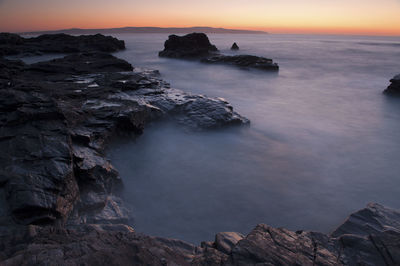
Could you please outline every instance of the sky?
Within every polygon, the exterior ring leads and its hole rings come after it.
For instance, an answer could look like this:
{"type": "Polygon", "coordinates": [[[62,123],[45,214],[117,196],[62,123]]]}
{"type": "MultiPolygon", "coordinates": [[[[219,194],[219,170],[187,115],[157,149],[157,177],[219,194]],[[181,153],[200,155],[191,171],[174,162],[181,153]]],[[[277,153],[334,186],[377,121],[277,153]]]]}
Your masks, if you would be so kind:
{"type": "Polygon", "coordinates": [[[400,0],[198,0],[194,1],[190,0],[0,0],[0,31],[19,32],[73,28],[108,28],[132,26],[180,27],[205,26],[230,28],[263,30],[273,33],[300,33],[380,35],[400,35],[400,0]]]}

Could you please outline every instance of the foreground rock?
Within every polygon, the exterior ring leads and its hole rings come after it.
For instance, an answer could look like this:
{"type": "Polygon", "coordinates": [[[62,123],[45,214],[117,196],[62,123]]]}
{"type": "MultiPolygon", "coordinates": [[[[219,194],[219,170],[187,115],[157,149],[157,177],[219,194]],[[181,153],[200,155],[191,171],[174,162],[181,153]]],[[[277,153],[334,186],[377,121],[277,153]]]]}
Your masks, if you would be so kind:
{"type": "MultiPolygon", "coordinates": [[[[183,36],[170,35],[164,46],[165,46],[164,50],[159,52],[159,57],[165,57],[185,59],[194,59],[199,60],[204,63],[215,64],[223,64],[236,66],[241,68],[256,69],[267,71],[278,71],[279,67],[278,64],[274,63],[272,59],[249,55],[237,55],[233,56],[225,55],[220,55],[217,48],[211,44],[207,36],[202,33],[194,33],[183,36]]],[[[238,50],[239,48],[235,42],[232,46],[231,50],[238,50]]]]}
{"type": "Polygon", "coordinates": [[[391,84],[384,92],[385,94],[390,95],[396,96],[400,96],[400,74],[398,75],[397,75],[392,79],[390,80],[391,84]]]}
{"type": "Polygon", "coordinates": [[[214,56],[207,58],[201,60],[202,62],[212,64],[225,64],[237,66],[243,68],[250,68],[271,71],[278,71],[279,69],[278,64],[274,63],[272,59],[268,59],[266,58],[248,55],[237,55],[233,56],[217,55],[219,56],[214,56]]]}
{"type": "Polygon", "coordinates": [[[291,231],[281,228],[275,228],[262,224],[258,225],[246,236],[236,233],[218,233],[215,242],[202,243],[202,248],[182,241],[141,235],[128,226],[122,225],[88,225],[63,229],[46,228],[35,226],[26,227],[14,232],[0,232],[0,265],[44,265],[48,264],[57,265],[311,265],[400,265],[400,228],[398,224],[399,211],[387,208],[377,204],[370,204],[366,208],[355,213],[341,226],[331,236],[315,232],[291,231]],[[375,228],[371,231],[367,229],[370,224],[375,228]]]}
{"type": "Polygon", "coordinates": [[[164,45],[164,50],[159,52],[159,57],[182,58],[198,58],[207,56],[213,53],[218,51],[215,45],[211,44],[206,34],[202,33],[192,33],[184,36],[170,35],[168,39],[164,45]]]}
{"type": "Polygon", "coordinates": [[[16,34],[6,33],[0,33],[0,55],[36,55],[44,53],[65,53],[88,52],[92,51],[107,52],[113,52],[125,49],[125,42],[110,36],[105,36],[101,34],[91,35],[73,36],[65,34],[52,34],[54,35],[47,34],[32,38],[24,38],[16,34]]]}

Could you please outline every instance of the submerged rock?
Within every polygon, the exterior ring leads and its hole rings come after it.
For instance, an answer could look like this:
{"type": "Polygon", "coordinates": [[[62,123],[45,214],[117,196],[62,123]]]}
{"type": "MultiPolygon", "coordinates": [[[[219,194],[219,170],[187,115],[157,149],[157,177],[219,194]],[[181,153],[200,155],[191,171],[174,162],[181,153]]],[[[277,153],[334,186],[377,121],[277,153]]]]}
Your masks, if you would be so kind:
{"type": "Polygon", "coordinates": [[[237,66],[243,68],[251,68],[270,71],[278,71],[279,69],[278,64],[274,63],[272,59],[271,59],[249,55],[240,55],[230,56],[222,55],[218,55],[207,58],[200,60],[205,63],[214,64],[225,64],[237,66]]]}
{"type": "Polygon", "coordinates": [[[125,42],[110,36],[105,36],[101,34],[75,36],[64,34],[47,34],[31,38],[24,38],[16,34],[6,33],[0,33],[0,55],[16,55],[20,54],[29,55],[35,55],[43,53],[71,53],[95,51],[104,52],[113,52],[125,49],[125,42]]]}
{"type": "Polygon", "coordinates": [[[388,95],[399,96],[400,96],[400,74],[398,75],[397,75],[390,80],[391,84],[383,93],[388,95]]]}
{"type": "Polygon", "coordinates": [[[202,33],[192,33],[184,36],[170,35],[168,39],[164,45],[164,50],[159,52],[159,57],[184,58],[197,58],[207,56],[213,53],[218,51],[215,45],[211,44],[206,34],[202,33]]]}
{"type": "Polygon", "coordinates": [[[239,47],[236,42],[234,43],[233,43],[232,47],[231,45],[231,50],[239,50],[239,47]]]}

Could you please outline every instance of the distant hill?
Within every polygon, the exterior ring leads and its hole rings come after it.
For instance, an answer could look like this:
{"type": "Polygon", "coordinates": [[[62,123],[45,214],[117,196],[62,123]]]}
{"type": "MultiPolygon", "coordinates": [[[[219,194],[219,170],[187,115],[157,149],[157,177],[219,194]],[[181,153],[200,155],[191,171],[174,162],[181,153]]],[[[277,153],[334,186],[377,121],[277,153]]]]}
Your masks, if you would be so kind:
{"type": "Polygon", "coordinates": [[[195,32],[210,33],[240,34],[268,34],[267,32],[261,31],[244,30],[230,29],[221,28],[205,27],[198,27],[176,28],[147,27],[125,27],[121,28],[97,29],[82,29],[76,28],[51,31],[47,31],[25,32],[19,34],[54,34],[58,33],[75,34],[94,34],[99,33],[106,34],[129,33],[170,33],[183,34],[195,32]]]}

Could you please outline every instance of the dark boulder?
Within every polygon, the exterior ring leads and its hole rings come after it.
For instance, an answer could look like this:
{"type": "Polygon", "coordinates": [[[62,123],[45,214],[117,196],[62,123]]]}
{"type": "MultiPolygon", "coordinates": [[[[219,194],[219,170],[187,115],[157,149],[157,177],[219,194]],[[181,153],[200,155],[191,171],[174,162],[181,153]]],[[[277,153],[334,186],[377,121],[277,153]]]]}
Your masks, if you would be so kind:
{"type": "Polygon", "coordinates": [[[196,58],[208,56],[213,53],[218,51],[215,45],[211,44],[206,34],[202,33],[192,33],[184,36],[170,35],[168,39],[164,45],[164,50],[159,52],[159,57],[184,58],[196,58]]]}
{"type": "Polygon", "coordinates": [[[105,36],[101,34],[75,36],[64,34],[47,34],[31,38],[23,38],[16,34],[2,33],[0,36],[0,55],[17,55],[21,54],[26,55],[30,54],[34,55],[42,53],[66,53],[89,52],[93,51],[104,52],[113,52],[125,49],[125,42],[110,36],[105,36]]]}
{"type": "Polygon", "coordinates": [[[231,45],[231,50],[239,50],[239,47],[236,42],[234,43],[233,43],[232,47],[231,45]]]}
{"type": "Polygon", "coordinates": [[[398,75],[397,75],[390,80],[391,84],[390,85],[383,93],[389,95],[396,96],[400,96],[400,74],[398,75]]]}
{"type": "Polygon", "coordinates": [[[279,71],[279,66],[270,59],[262,57],[255,56],[249,55],[237,55],[233,56],[221,55],[211,57],[200,60],[205,63],[214,64],[225,64],[237,66],[243,68],[251,68],[270,71],[279,71]]]}

